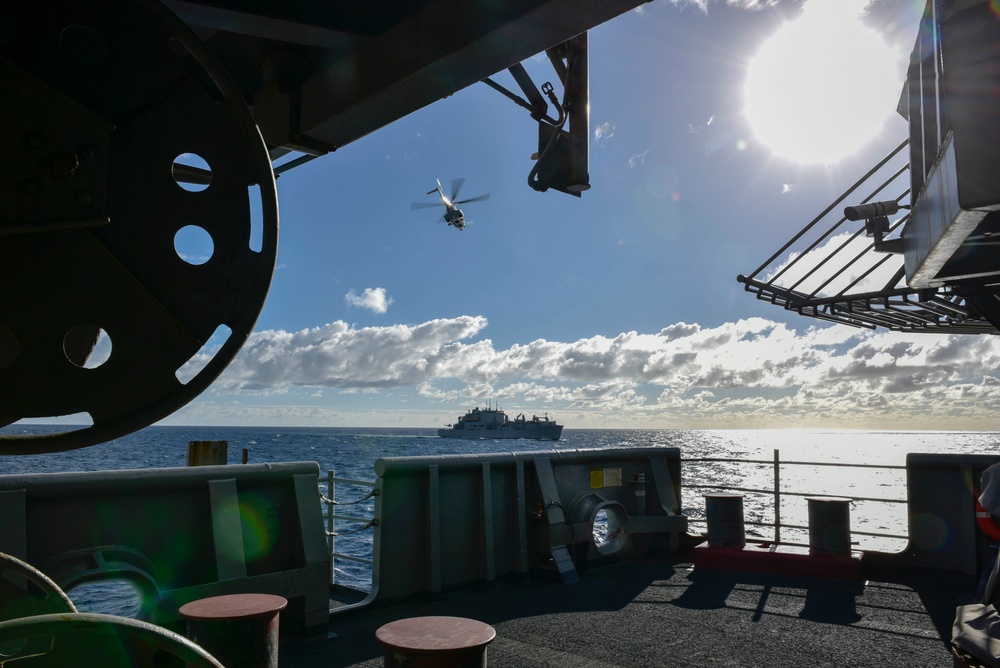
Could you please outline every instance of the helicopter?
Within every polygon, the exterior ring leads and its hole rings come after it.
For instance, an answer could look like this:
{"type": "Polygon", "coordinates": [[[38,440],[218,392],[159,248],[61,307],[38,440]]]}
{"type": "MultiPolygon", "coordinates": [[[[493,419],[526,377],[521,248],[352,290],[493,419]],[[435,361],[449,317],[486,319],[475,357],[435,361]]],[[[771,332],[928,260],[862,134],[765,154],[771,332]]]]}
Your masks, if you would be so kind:
{"type": "Polygon", "coordinates": [[[455,201],[464,182],[464,178],[452,179],[451,197],[445,195],[440,179],[438,179],[436,188],[428,191],[428,195],[436,193],[440,196],[441,202],[412,202],[410,209],[413,210],[443,206],[447,209],[443,215],[443,221],[459,230],[464,230],[466,223],[464,214],[458,205],[467,203],[487,200],[490,195],[486,194],[463,200],[455,201]]]}

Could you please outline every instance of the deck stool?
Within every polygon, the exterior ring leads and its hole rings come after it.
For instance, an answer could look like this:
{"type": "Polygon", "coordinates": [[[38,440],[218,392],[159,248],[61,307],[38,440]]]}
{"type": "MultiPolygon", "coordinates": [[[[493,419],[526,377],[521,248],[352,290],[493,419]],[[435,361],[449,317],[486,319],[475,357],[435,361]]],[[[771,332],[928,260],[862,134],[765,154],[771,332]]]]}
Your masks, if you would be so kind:
{"type": "Polygon", "coordinates": [[[466,618],[443,616],[426,616],[403,619],[383,625],[376,632],[376,637],[384,650],[384,665],[389,668],[485,668],[487,664],[487,645],[495,639],[496,632],[489,624],[466,618]]]}
{"type": "Polygon", "coordinates": [[[266,594],[234,594],[204,598],[190,602],[180,607],[179,613],[187,622],[187,636],[214,656],[227,668],[277,668],[278,658],[279,614],[287,605],[287,600],[281,596],[266,594]]]}

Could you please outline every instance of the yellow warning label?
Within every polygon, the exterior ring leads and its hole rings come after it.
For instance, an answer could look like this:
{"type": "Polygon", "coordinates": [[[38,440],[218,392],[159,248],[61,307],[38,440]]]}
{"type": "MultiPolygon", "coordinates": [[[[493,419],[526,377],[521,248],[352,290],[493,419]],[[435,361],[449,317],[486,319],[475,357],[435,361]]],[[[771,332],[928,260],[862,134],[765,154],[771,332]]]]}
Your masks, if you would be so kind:
{"type": "Polygon", "coordinates": [[[593,489],[609,487],[620,487],[622,484],[622,472],[621,468],[590,467],[590,488],[593,489]]]}

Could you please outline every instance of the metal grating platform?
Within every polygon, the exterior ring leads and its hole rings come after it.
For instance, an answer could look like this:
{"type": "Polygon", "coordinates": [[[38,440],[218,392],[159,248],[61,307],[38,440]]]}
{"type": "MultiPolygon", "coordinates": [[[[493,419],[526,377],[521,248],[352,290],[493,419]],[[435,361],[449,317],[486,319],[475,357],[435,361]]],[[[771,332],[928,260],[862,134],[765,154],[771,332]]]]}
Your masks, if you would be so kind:
{"type": "Polygon", "coordinates": [[[736,277],[746,289],[758,298],[802,315],[836,323],[874,329],[880,326],[895,331],[977,334],[998,334],[997,328],[966,302],[965,298],[948,285],[924,289],[912,289],[906,285],[903,255],[894,243],[910,218],[909,212],[901,209],[890,223],[882,241],[867,235],[865,221],[850,221],[844,214],[844,206],[890,201],[903,205],[910,200],[909,166],[905,149],[909,143],[904,141],[750,274],[736,277]]]}

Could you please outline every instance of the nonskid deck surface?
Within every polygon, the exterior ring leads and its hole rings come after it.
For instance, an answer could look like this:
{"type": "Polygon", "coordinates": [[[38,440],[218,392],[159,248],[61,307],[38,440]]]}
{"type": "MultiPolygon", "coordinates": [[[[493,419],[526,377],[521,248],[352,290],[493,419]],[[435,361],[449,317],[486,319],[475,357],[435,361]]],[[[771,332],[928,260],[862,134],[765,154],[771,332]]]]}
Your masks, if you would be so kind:
{"type": "Polygon", "coordinates": [[[285,643],[281,648],[280,665],[301,668],[382,667],[383,658],[375,639],[376,628],[392,620],[423,615],[465,616],[487,622],[496,628],[497,638],[488,648],[489,668],[567,667],[583,668],[667,666],[696,667],[746,666],[773,667],[829,666],[866,668],[951,666],[948,644],[955,605],[969,601],[974,580],[925,571],[921,576],[887,575],[863,584],[692,569],[690,562],[635,561],[589,571],[580,584],[566,586],[554,580],[499,586],[487,591],[444,596],[436,602],[401,604],[333,616],[329,636],[285,643]]]}

